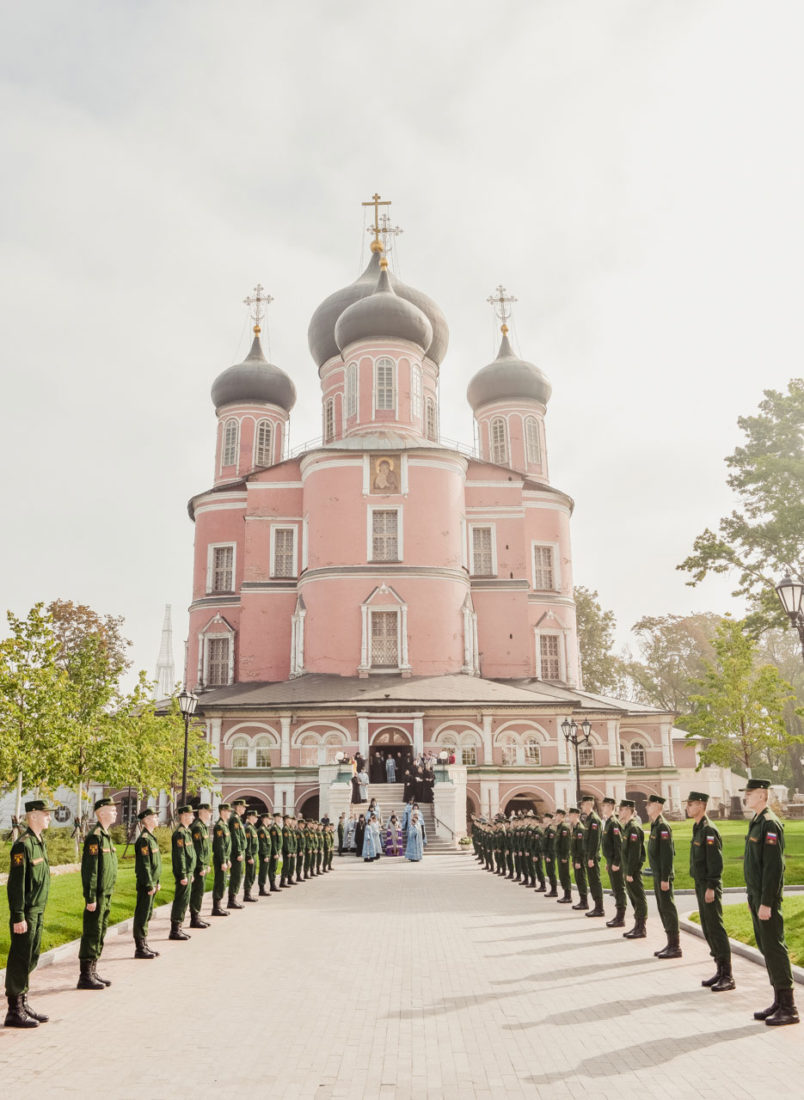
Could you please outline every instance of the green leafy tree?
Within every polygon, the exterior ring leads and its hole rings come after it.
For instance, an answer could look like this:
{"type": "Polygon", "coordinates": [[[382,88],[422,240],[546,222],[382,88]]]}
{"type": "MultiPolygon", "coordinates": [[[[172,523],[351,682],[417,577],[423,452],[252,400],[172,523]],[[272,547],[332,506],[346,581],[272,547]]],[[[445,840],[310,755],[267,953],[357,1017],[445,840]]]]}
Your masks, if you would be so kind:
{"type": "Polygon", "coordinates": [[[776,780],[804,792],[804,746],[799,742],[804,741],[804,663],[802,663],[799,642],[796,633],[788,629],[768,631],[759,638],[759,651],[760,659],[777,667],[783,679],[791,685],[795,698],[788,701],[784,709],[784,723],[790,742],[787,748],[787,760],[779,762],[779,773],[776,780]]]}
{"type": "Polygon", "coordinates": [[[699,756],[699,767],[709,764],[738,768],[750,777],[754,768],[761,766],[769,771],[780,753],[785,752],[792,741],[784,723],[784,712],[793,695],[790,685],[784,681],[774,665],[760,663],[757,658],[758,646],[741,622],[725,618],[719,625],[713,639],[715,660],[707,664],[704,674],[698,682],[698,691],[691,698],[694,710],[687,720],[688,737],[700,737],[706,743],[699,756]]]}
{"type": "Polygon", "coordinates": [[[602,609],[597,591],[581,586],[575,586],[574,592],[583,689],[593,693],[614,695],[621,694],[625,689],[625,670],[623,660],[614,653],[614,635],[616,620],[613,611],[602,609]]]}
{"type": "Polygon", "coordinates": [[[717,615],[707,613],[684,616],[672,615],[643,617],[633,626],[632,631],[636,638],[640,655],[627,661],[627,669],[632,688],[631,694],[639,701],[679,715],[678,724],[683,728],[684,718],[692,709],[691,697],[697,689],[697,682],[716,655],[711,643],[721,619],[717,615]]]}
{"type": "Polygon", "coordinates": [[[785,571],[804,581],[804,379],[796,378],[790,382],[786,394],[767,389],[756,416],[738,418],[738,425],[745,434],[745,443],[726,459],[728,469],[727,484],[738,495],[740,506],[720,521],[718,534],[707,528],[694,542],[693,551],[678,568],[691,574],[690,586],[698,585],[709,574],[735,573],[738,582],[734,595],[748,598],[752,611],[747,623],[754,632],[787,624],[773,589],[785,571]]]}

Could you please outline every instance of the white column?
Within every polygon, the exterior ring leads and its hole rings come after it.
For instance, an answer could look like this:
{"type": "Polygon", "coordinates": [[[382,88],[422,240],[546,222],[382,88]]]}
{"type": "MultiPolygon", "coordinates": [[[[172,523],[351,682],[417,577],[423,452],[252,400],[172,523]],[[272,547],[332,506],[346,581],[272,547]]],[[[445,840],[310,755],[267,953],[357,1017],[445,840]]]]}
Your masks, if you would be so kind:
{"type": "Polygon", "coordinates": [[[617,720],[609,720],[607,723],[608,745],[609,753],[609,764],[612,766],[620,766],[619,751],[619,746],[617,732],[618,723],[617,720]]]}
{"type": "Polygon", "coordinates": [[[667,724],[662,726],[661,733],[662,757],[662,767],[673,767],[673,758],[671,738],[671,726],[667,724]]]}
{"type": "Polygon", "coordinates": [[[368,719],[364,717],[358,717],[358,750],[361,756],[367,759],[369,750],[368,719]]]}
{"type": "Polygon", "coordinates": [[[483,730],[482,734],[483,746],[483,763],[487,765],[491,765],[493,761],[492,715],[485,714],[483,717],[483,730]]]}
{"type": "Polygon", "coordinates": [[[423,752],[423,717],[415,717],[413,723],[414,758],[423,752]]]}
{"type": "Polygon", "coordinates": [[[567,742],[561,730],[560,722],[558,720],[560,716],[558,714],[554,719],[556,731],[556,740],[558,752],[558,762],[561,766],[569,764],[568,747],[567,742]]]}
{"type": "Polygon", "coordinates": [[[290,763],[290,716],[281,716],[280,720],[281,724],[280,767],[289,767],[290,763]]]}

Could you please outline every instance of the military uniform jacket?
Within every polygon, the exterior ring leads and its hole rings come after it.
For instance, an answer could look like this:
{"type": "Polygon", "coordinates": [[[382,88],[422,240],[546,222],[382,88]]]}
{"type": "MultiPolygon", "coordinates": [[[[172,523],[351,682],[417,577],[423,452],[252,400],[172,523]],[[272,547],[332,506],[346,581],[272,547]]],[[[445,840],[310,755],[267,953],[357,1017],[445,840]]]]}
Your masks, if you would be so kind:
{"type": "Polygon", "coordinates": [[[608,864],[618,867],[622,865],[622,828],[618,819],[612,814],[603,825],[601,846],[602,854],[608,864]]]}
{"type": "Polygon", "coordinates": [[[33,831],[27,828],[12,845],[7,890],[10,919],[12,923],[19,923],[26,919],[26,913],[36,910],[43,910],[48,897],[50,877],[49,863],[44,840],[37,837],[33,831]]]}
{"type": "Polygon", "coordinates": [[[651,825],[648,843],[648,860],[655,879],[662,882],[667,881],[672,881],[674,877],[674,856],[675,852],[670,825],[660,814],[651,825]]]}
{"type": "Polygon", "coordinates": [[[212,850],[215,863],[220,866],[221,865],[230,862],[232,850],[231,835],[227,823],[220,817],[214,827],[213,831],[212,850]]]}
{"type": "Polygon", "coordinates": [[[272,823],[269,830],[272,846],[272,856],[277,857],[283,852],[283,828],[272,823]]]}
{"type": "Polygon", "coordinates": [[[87,903],[94,903],[102,895],[112,893],[117,877],[117,857],[115,848],[109,833],[98,823],[91,830],[84,841],[81,872],[84,898],[87,903]]]}
{"type": "Polygon", "coordinates": [[[265,823],[258,825],[256,830],[258,846],[258,853],[261,861],[267,861],[272,856],[273,847],[271,835],[271,831],[265,823]]]}
{"type": "Polygon", "coordinates": [[[158,843],[153,834],[144,828],[135,843],[135,875],[137,887],[149,891],[155,888],[161,882],[162,859],[158,843]]]}
{"type": "Polygon", "coordinates": [[[596,812],[592,811],[587,817],[584,828],[584,853],[587,860],[591,859],[595,860],[599,858],[602,838],[602,821],[596,812]]]}
{"type": "Polygon", "coordinates": [[[252,860],[256,861],[258,853],[258,838],[257,831],[251,823],[245,823],[244,830],[246,841],[245,856],[247,860],[252,860]]]}
{"type": "Polygon", "coordinates": [[[579,820],[578,824],[572,827],[572,836],[571,847],[572,857],[574,862],[583,863],[585,856],[585,830],[583,825],[579,820]]]}
{"type": "Polygon", "coordinates": [[[207,825],[197,818],[190,827],[191,835],[196,859],[194,872],[196,876],[200,875],[203,871],[208,870],[211,864],[211,847],[207,825]]]}
{"type": "Polygon", "coordinates": [[[283,828],[282,852],[283,856],[295,855],[297,849],[297,839],[295,831],[290,828],[283,828]]]}
{"type": "Polygon", "coordinates": [[[189,828],[180,825],[175,830],[172,836],[172,864],[174,876],[178,880],[191,878],[196,862],[194,843],[189,828]]]}
{"type": "Polygon", "coordinates": [[[760,905],[778,906],[782,901],[785,865],[783,825],[767,806],[761,813],[752,819],[745,842],[744,873],[748,896],[760,905]]]}
{"type": "Polygon", "coordinates": [[[564,822],[556,828],[555,839],[555,854],[556,858],[565,860],[569,859],[571,849],[572,831],[568,823],[564,822]]]}
{"type": "Polygon", "coordinates": [[[644,833],[641,825],[632,819],[628,824],[622,827],[623,839],[623,866],[625,874],[633,876],[640,872],[645,860],[645,853],[644,833]]]}
{"type": "Polygon", "coordinates": [[[233,862],[239,856],[244,855],[246,846],[246,838],[244,824],[238,813],[233,810],[228,822],[231,839],[231,855],[233,862]]]}
{"type": "Polygon", "coordinates": [[[544,834],[540,826],[534,826],[532,830],[532,855],[536,857],[540,856],[542,854],[544,846],[544,834]]]}
{"type": "Polygon", "coordinates": [[[556,829],[551,825],[544,827],[543,836],[543,850],[546,857],[555,857],[555,843],[556,829]]]}
{"type": "Polygon", "coordinates": [[[718,830],[704,815],[701,820],[693,825],[690,852],[690,875],[697,884],[703,885],[708,889],[715,889],[719,887],[723,869],[722,840],[718,830]]]}

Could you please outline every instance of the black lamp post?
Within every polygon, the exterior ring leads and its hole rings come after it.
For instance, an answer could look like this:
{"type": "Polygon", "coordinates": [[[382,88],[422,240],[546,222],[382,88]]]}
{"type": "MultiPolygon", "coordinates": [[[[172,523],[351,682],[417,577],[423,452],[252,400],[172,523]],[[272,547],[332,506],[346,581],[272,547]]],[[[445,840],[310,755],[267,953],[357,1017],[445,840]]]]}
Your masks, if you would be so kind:
{"type": "Polygon", "coordinates": [[[794,580],[788,572],[783,579],[775,588],[780,601],[793,626],[798,632],[802,647],[802,656],[804,660],[804,584],[799,581],[794,580]]]}
{"type": "Polygon", "coordinates": [[[581,789],[579,755],[579,746],[588,744],[592,729],[592,723],[586,718],[578,725],[573,718],[563,720],[561,724],[561,729],[567,743],[574,745],[576,781],[576,798],[578,806],[580,806],[581,796],[581,789]]]}
{"type": "Polygon", "coordinates": [[[181,806],[186,803],[189,725],[191,718],[194,714],[198,703],[198,697],[184,688],[178,697],[179,707],[184,718],[185,728],[183,762],[182,788],[181,795],[181,806]]]}

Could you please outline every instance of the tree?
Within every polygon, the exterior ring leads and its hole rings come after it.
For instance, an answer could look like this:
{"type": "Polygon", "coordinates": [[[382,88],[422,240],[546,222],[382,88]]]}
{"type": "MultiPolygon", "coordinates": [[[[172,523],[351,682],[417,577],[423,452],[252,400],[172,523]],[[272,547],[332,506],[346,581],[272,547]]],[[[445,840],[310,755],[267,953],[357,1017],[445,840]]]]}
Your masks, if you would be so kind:
{"type": "Polygon", "coordinates": [[[705,744],[699,755],[699,767],[709,764],[740,768],[750,777],[755,766],[764,765],[769,769],[793,741],[785,728],[784,711],[793,694],[789,684],[783,680],[775,666],[757,662],[757,642],[747,632],[744,623],[726,618],[719,624],[712,642],[716,660],[707,664],[705,672],[698,682],[698,692],[692,696],[693,710],[687,721],[688,737],[704,738],[705,744]]]}
{"type": "Polygon", "coordinates": [[[712,639],[721,620],[719,616],[707,612],[685,616],[672,615],[643,617],[631,628],[638,641],[641,657],[628,662],[627,669],[632,685],[632,695],[642,702],[679,715],[678,724],[683,727],[684,718],[692,709],[691,697],[696,689],[696,681],[704,674],[707,663],[715,658],[712,639]]]}
{"type": "Polygon", "coordinates": [[[689,585],[694,587],[711,573],[736,573],[738,580],[734,596],[747,597],[753,610],[747,623],[755,632],[786,623],[773,588],[785,571],[804,581],[804,379],[796,378],[790,382],[786,394],[767,389],[756,416],[738,418],[738,424],[747,439],[725,462],[730,471],[726,481],[741,501],[739,508],[720,520],[718,535],[708,528],[694,541],[693,552],[677,568],[692,575],[689,585]]]}
{"type": "Polygon", "coordinates": [[[796,697],[788,701],[784,709],[784,724],[791,742],[787,750],[787,763],[780,763],[777,781],[804,792],[804,750],[798,740],[804,740],[804,672],[797,635],[788,629],[767,631],[759,640],[759,651],[760,659],[777,667],[783,679],[791,685],[796,697]]]}
{"type": "Polygon", "coordinates": [[[584,690],[598,694],[620,695],[625,689],[625,672],[623,662],[613,651],[616,620],[613,612],[609,610],[603,611],[599,601],[598,592],[590,590],[583,586],[575,586],[574,593],[582,678],[584,690]]]}

